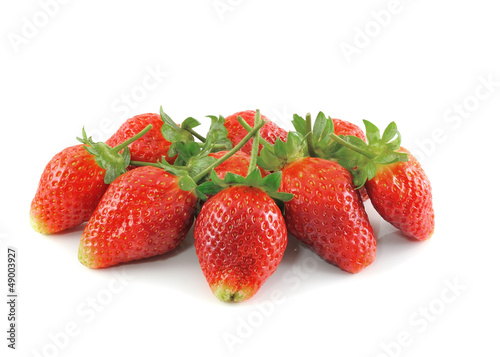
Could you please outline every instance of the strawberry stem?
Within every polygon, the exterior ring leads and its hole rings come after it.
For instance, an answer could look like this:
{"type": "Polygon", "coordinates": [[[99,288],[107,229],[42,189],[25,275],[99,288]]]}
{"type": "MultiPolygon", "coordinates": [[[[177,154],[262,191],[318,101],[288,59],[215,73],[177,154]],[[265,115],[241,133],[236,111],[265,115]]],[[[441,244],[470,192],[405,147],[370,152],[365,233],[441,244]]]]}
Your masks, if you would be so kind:
{"type": "Polygon", "coordinates": [[[115,147],[111,149],[112,154],[113,153],[117,153],[141,137],[145,134],[152,128],[152,124],[148,124],[145,128],[135,135],[129,139],[119,144],[115,147]]]}
{"type": "Polygon", "coordinates": [[[311,113],[307,113],[306,116],[306,135],[307,147],[308,153],[310,157],[316,157],[318,156],[314,148],[312,133],[312,122],[311,113]]]}
{"type": "Polygon", "coordinates": [[[259,125],[255,125],[253,129],[236,145],[229,151],[215,162],[206,168],[201,172],[192,178],[194,182],[198,182],[206,175],[211,172],[211,170],[221,164],[238,151],[245,145],[247,141],[253,137],[260,129],[265,123],[263,120],[259,125]]]}
{"type": "MultiPolygon", "coordinates": [[[[260,140],[260,130],[257,130],[254,135],[253,140],[251,153],[250,162],[248,168],[247,175],[255,170],[257,166],[257,159],[259,151],[260,140]]],[[[262,120],[261,119],[260,109],[257,109],[255,115],[254,123],[254,127],[256,127],[261,124],[262,120]]]]}
{"type": "MultiPolygon", "coordinates": [[[[238,116],[237,120],[243,127],[247,132],[249,132],[253,129],[252,128],[241,116],[238,116]]],[[[259,143],[263,145],[265,147],[272,152],[273,148],[273,146],[263,138],[259,135],[259,143]]]]}
{"type": "MultiPolygon", "coordinates": [[[[134,161],[130,161],[130,165],[133,166],[148,166],[160,168],[164,169],[164,165],[163,165],[159,163],[150,162],[134,161]]],[[[183,166],[174,165],[170,164],[169,167],[171,167],[175,169],[185,169],[185,167],[183,166]]]]}
{"type": "Polygon", "coordinates": [[[374,159],[377,155],[366,150],[364,150],[355,145],[352,144],[341,138],[337,135],[333,133],[329,135],[333,140],[346,147],[356,152],[365,156],[370,159],[374,159]]]}
{"type": "Polygon", "coordinates": [[[191,134],[202,142],[204,143],[206,142],[206,138],[201,135],[192,129],[193,128],[188,127],[183,130],[185,130],[191,134]]]}

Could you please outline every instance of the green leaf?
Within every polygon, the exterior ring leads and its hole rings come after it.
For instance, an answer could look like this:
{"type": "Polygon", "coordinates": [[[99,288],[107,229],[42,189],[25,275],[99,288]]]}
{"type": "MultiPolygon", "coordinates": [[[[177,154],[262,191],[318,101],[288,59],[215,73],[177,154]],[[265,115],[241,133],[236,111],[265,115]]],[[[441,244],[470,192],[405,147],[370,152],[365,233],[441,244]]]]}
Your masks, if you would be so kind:
{"type": "Polygon", "coordinates": [[[248,174],[244,182],[244,184],[249,186],[256,187],[261,187],[261,184],[262,178],[260,170],[257,168],[255,168],[252,172],[248,174]]]}
{"type": "Polygon", "coordinates": [[[376,143],[376,142],[380,141],[380,132],[378,128],[372,123],[367,120],[363,120],[366,130],[366,136],[370,144],[376,143]]]}
{"type": "Polygon", "coordinates": [[[400,148],[401,142],[401,136],[398,130],[396,133],[396,135],[397,135],[395,139],[387,143],[387,149],[389,150],[396,151],[400,148]]]}
{"type": "Polygon", "coordinates": [[[180,128],[175,129],[175,128],[169,125],[165,124],[161,126],[161,132],[163,136],[166,140],[171,142],[182,141],[185,139],[185,135],[180,131],[180,128]]]}
{"type": "Polygon", "coordinates": [[[292,124],[297,132],[301,133],[302,135],[306,135],[306,120],[298,115],[294,113],[293,117],[292,124]]]}
{"type": "Polygon", "coordinates": [[[218,160],[213,157],[209,156],[203,156],[201,157],[193,157],[193,158],[189,160],[187,167],[189,171],[191,177],[195,177],[204,170],[218,160]]]}
{"type": "Polygon", "coordinates": [[[165,125],[170,126],[170,127],[179,131],[181,130],[175,122],[163,111],[162,107],[160,107],[160,116],[165,125]]]}
{"type": "Polygon", "coordinates": [[[231,172],[228,172],[225,174],[224,181],[227,185],[234,184],[243,184],[245,181],[245,177],[241,176],[242,175],[235,174],[231,172]]]}
{"type": "Polygon", "coordinates": [[[394,137],[398,131],[397,128],[397,126],[395,122],[391,122],[386,128],[384,131],[382,138],[382,141],[387,142],[391,141],[394,137]]]}
{"type": "Polygon", "coordinates": [[[287,153],[286,145],[285,142],[282,141],[281,138],[277,138],[277,139],[274,145],[273,144],[274,153],[278,158],[282,158],[286,157],[287,153]]]}
{"type": "Polygon", "coordinates": [[[327,122],[327,118],[325,116],[322,112],[319,112],[314,123],[313,130],[313,141],[316,142],[320,141],[321,138],[324,131],[326,127],[327,122]]]}
{"type": "Polygon", "coordinates": [[[185,191],[192,191],[196,189],[197,187],[197,185],[192,178],[188,175],[184,175],[179,178],[179,182],[178,183],[180,188],[185,191]]]}
{"type": "Polygon", "coordinates": [[[293,199],[294,197],[294,195],[290,193],[282,192],[267,192],[268,195],[272,198],[283,202],[287,202],[293,199]]]}
{"type": "Polygon", "coordinates": [[[197,120],[195,118],[189,117],[188,116],[181,124],[181,129],[187,129],[187,128],[191,129],[200,125],[202,124],[197,120]]]}
{"type": "Polygon", "coordinates": [[[372,179],[376,174],[377,168],[374,162],[373,161],[369,161],[364,167],[365,173],[366,171],[366,176],[368,180],[372,179]]]}
{"type": "Polygon", "coordinates": [[[203,183],[199,185],[198,184],[197,191],[198,197],[204,200],[206,200],[206,195],[214,195],[224,189],[224,188],[216,184],[212,181],[207,181],[203,183]],[[201,192],[203,196],[200,196],[199,192],[201,192]],[[201,197],[204,196],[204,198],[201,197]]]}
{"type": "Polygon", "coordinates": [[[203,149],[212,152],[220,151],[225,150],[230,150],[233,146],[231,140],[227,139],[228,132],[224,125],[225,123],[225,118],[221,116],[206,116],[211,119],[211,124],[206,136],[206,144],[203,149]]]}
{"type": "Polygon", "coordinates": [[[262,185],[269,191],[277,191],[281,185],[282,173],[281,171],[277,171],[264,177],[262,181],[262,185]]]}
{"type": "Polygon", "coordinates": [[[216,170],[212,170],[209,176],[211,181],[215,184],[222,187],[226,187],[228,186],[225,181],[225,180],[220,179],[217,175],[215,171],[216,170]]]}

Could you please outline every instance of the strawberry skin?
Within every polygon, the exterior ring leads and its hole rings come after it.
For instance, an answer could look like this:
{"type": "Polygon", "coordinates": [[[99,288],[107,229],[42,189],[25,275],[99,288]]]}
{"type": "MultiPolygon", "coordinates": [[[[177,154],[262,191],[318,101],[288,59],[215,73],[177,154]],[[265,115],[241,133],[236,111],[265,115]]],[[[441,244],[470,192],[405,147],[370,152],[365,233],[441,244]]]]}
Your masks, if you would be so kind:
{"type": "Polygon", "coordinates": [[[88,220],[108,186],[104,182],[105,170],[98,166],[93,155],[87,152],[83,145],[76,145],[63,150],[52,158],[43,171],[35,196],[31,203],[30,216],[31,225],[38,232],[45,234],[53,234],[79,225],[88,220]]]}
{"type": "Polygon", "coordinates": [[[434,212],[432,204],[432,195],[430,182],[417,160],[405,148],[400,148],[400,152],[409,153],[407,162],[399,162],[392,164],[379,167],[374,178],[366,182],[365,186],[372,203],[377,212],[387,221],[402,231],[405,235],[418,240],[425,240],[431,237],[434,230],[434,212]]]}
{"type": "MultiPolygon", "coordinates": [[[[238,151],[221,164],[214,169],[216,173],[219,178],[224,179],[226,173],[230,172],[239,175],[246,177],[248,172],[248,168],[250,163],[251,156],[241,151],[238,151]]],[[[215,153],[211,153],[208,155],[217,159],[218,159],[225,155],[229,151],[220,151],[215,153]]],[[[268,173],[259,167],[260,172],[263,177],[268,173]]]]}
{"type": "Polygon", "coordinates": [[[112,182],[86,226],[81,238],[78,256],[82,264],[90,268],[101,268],[163,254],[177,247],[185,238],[193,222],[196,203],[197,198],[193,192],[181,190],[178,185],[179,178],[170,174],[159,168],[144,166],[127,172],[112,182]]]}
{"type": "Polygon", "coordinates": [[[351,174],[336,162],[317,158],[305,157],[289,164],[283,169],[280,191],[294,194],[294,198],[290,201],[285,203],[285,219],[288,231],[298,238],[329,263],[336,265],[341,269],[351,273],[357,273],[374,261],[376,254],[376,240],[358,191],[353,184],[351,174]]]}
{"type": "Polygon", "coordinates": [[[248,299],[254,295],[268,278],[276,269],[282,258],[287,244],[287,231],[283,216],[274,201],[264,192],[259,188],[244,186],[232,186],[223,190],[211,198],[203,205],[194,227],[195,247],[202,271],[209,285],[216,297],[223,301],[240,301],[248,299]]]}
{"type": "Polygon", "coordinates": [[[347,121],[335,118],[333,119],[332,119],[334,126],[334,133],[337,135],[342,135],[346,136],[348,135],[355,136],[365,141],[367,140],[365,134],[361,128],[354,124],[347,121]]]}
{"type": "Polygon", "coordinates": [[[149,124],[153,125],[152,129],[139,139],[129,145],[131,156],[131,160],[135,161],[152,162],[156,162],[164,156],[169,163],[173,163],[176,158],[169,158],[168,153],[171,143],[163,137],[161,130],[163,122],[159,114],[147,113],[131,117],[123,123],[114,135],[109,138],[106,142],[109,146],[114,147],[120,143],[123,142],[137,134],[149,124]]]}
{"type": "MultiPolygon", "coordinates": [[[[252,128],[254,124],[255,111],[250,110],[238,112],[227,117],[224,125],[228,132],[227,138],[235,145],[240,142],[247,133],[247,132],[239,123],[237,119],[240,115],[252,128]]],[[[274,144],[278,138],[286,142],[287,131],[281,128],[271,121],[263,115],[260,118],[267,122],[261,129],[260,136],[268,142],[274,144]]],[[[245,144],[241,150],[250,156],[252,146],[253,138],[245,144]]],[[[262,144],[259,147],[259,153],[262,148],[262,144]]]]}

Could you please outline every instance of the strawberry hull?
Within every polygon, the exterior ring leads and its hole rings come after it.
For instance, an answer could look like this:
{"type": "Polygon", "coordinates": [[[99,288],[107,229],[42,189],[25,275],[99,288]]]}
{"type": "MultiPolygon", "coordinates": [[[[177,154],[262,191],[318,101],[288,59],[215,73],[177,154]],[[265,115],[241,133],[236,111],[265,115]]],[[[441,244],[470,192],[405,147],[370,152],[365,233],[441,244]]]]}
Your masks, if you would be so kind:
{"type": "Polygon", "coordinates": [[[164,254],[176,248],[185,238],[193,222],[196,203],[196,197],[193,192],[181,190],[178,185],[178,177],[172,175],[159,168],[151,167],[140,167],[122,175],[111,184],[89,221],[81,238],[78,256],[81,263],[90,268],[101,268],[159,255],[164,254]]]}
{"type": "Polygon", "coordinates": [[[31,204],[30,215],[30,221],[33,228],[37,231],[44,234],[51,234],[75,227],[87,221],[91,216],[108,186],[104,181],[105,172],[96,162],[93,156],[85,150],[84,145],[76,145],[65,149],[53,157],[46,166],[42,174],[36,194],[31,204]]]}
{"type": "Polygon", "coordinates": [[[282,179],[280,191],[294,194],[294,198],[290,201],[285,203],[285,219],[288,231],[308,246],[326,261],[350,273],[357,273],[373,262],[376,256],[376,240],[371,226],[358,191],[352,182],[352,178],[348,171],[335,162],[317,158],[306,157],[298,160],[286,166],[282,172],[282,179]]]}

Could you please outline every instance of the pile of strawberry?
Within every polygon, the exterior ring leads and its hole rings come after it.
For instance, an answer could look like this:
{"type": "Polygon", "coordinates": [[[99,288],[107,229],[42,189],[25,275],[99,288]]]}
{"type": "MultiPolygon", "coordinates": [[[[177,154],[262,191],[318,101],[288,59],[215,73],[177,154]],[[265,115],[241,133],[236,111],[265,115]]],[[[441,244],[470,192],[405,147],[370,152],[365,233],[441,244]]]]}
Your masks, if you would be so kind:
{"type": "Polygon", "coordinates": [[[103,268],[163,254],[176,248],[184,239],[194,223],[195,248],[202,271],[214,294],[222,301],[243,301],[253,296],[281,262],[287,243],[287,234],[291,233],[328,262],[350,273],[357,273],[375,261],[377,242],[363,203],[369,199],[380,215],[412,240],[426,240],[433,234],[434,216],[430,183],[419,163],[409,152],[400,146],[401,136],[394,122],[381,133],[373,123],[364,120],[365,132],[354,124],[319,113],[313,123],[310,114],[303,118],[295,114],[292,121],[295,130],[287,132],[256,111],[243,111],[227,117],[209,115],[212,124],[204,137],[194,130],[201,123],[190,116],[178,126],[160,107],[160,114],[144,114],[128,119],[107,142],[95,142],[83,131],[80,145],[68,147],[53,157],[46,167],[31,205],[30,218],[33,228],[44,235],[62,232],[86,222],[78,252],[80,262],[90,268],[103,268]]]}

